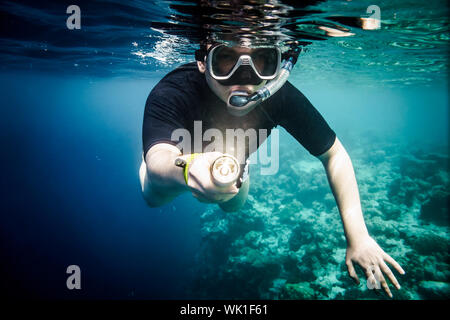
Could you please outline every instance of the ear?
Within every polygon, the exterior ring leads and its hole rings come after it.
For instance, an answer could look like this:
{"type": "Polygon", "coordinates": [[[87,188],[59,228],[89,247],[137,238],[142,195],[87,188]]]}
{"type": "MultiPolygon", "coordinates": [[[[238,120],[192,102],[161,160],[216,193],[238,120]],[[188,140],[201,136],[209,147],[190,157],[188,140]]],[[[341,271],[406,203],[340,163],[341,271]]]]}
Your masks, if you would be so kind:
{"type": "Polygon", "coordinates": [[[206,70],[206,66],[204,62],[198,61],[197,60],[197,65],[199,70],[201,73],[205,73],[206,70]]]}

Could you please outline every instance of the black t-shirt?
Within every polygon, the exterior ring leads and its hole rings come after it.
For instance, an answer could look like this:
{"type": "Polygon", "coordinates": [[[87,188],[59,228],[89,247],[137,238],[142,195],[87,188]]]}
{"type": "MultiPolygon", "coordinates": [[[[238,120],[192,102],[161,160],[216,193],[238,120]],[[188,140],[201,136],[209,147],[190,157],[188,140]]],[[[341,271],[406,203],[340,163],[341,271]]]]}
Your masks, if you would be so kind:
{"type": "MultiPolygon", "coordinates": [[[[336,135],[320,114],[301,92],[288,82],[274,95],[254,108],[251,112],[241,117],[231,115],[227,110],[226,104],[213,93],[206,82],[205,75],[198,71],[196,63],[189,63],[174,70],[165,76],[153,89],[148,97],[145,108],[143,124],[143,147],[144,155],[154,144],[162,142],[177,145],[181,140],[172,141],[171,137],[174,130],[181,128],[187,129],[192,136],[192,152],[201,152],[211,141],[204,141],[201,146],[202,150],[194,145],[194,121],[201,121],[202,135],[207,129],[216,128],[225,134],[226,129],[241,129],[245,130],[252,128],[256,130],[265,129],[268,137],[272,128],[280,125],[284,128],[304,147],[314,156],[320,155],[328,150],[334,142],[336,135]]],[[[258,137],[257,147],[266,139],[258,137]]],[[[246,159],[248,155],[248,145],[246,145],[246,159]]]]}

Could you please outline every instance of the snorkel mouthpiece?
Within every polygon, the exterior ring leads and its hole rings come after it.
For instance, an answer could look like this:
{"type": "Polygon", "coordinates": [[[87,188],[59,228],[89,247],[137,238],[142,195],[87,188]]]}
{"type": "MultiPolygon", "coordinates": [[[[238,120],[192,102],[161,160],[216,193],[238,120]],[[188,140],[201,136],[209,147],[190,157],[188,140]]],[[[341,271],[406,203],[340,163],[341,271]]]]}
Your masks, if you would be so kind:
{"type": "Polygon", "coordinates": [[[255,93],[249,96],[248,95],[232,94],[229,100],[229,104],[235,107],[241,108],[242,107],[243,107],[250,102],[257,101],[261,98],[258,92],[255,93]]]}

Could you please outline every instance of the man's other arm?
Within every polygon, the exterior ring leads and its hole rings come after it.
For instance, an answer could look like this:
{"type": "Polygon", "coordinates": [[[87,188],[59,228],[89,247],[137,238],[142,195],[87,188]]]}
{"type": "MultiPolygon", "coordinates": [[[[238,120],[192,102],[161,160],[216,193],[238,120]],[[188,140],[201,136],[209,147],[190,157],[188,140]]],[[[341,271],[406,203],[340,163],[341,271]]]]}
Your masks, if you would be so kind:
{"type": "Polygon", "coordinates": [[[362,212],[358,188],[352,163],[350,157],[337,137],[336,136],[335,142],[328,151],[318,157],[322,162],[326,171],[330,186],[334,195],[342,220],[347,241],[351,246],[362,237],[368,236],[368,231],[365,224],[362,212]]]}
{"type": "Polygon", "coordinates": [[[365,272],[368,281],[373,285],[378,281],[389,296],[393,297],[383,273],[388,277],[392,284],[399,290],[400,286],[396,278],[386,263],[390,264],[401,274],[406,274],[400,265],[377,244],[374,239],[370,237],[364,221],[356,179],[351,160],[349,156],[337,137],[331,148],[326,152],[318,157],[322,162],[326,170],[328,179],[339,209],[347,241],[346,263],[350,277],[351,277],[359,284],[359,279],[352,262],[354,262],[360,265],[365,272]]]}

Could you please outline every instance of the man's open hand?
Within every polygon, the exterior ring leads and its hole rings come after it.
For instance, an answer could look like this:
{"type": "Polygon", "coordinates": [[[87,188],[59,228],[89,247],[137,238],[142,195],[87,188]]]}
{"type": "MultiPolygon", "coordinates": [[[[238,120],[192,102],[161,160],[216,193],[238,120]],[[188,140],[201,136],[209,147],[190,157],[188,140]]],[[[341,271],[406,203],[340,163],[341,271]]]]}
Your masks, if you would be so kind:
{"type": "Polygon", "coordinates": [[[387,262],[393,266],[401,275],[405,274],[405,272],[395,260],[383,251],[379,245],[369,236],[368,236],[347,247],[346,259],[346,263],[350,277],[352,277],[359,285],[359,279],[354,268],[353,263],[354,262],[358,263],[365,272],[369,284],[370,283],[372,288],[376,288],[376,281],[378,280],[385,291],[392,298],[393,296],[385,279],[383,273],[387,276],[397,289],[400,289],[400,285],[392,272],[385,262],[387,262]]]}

